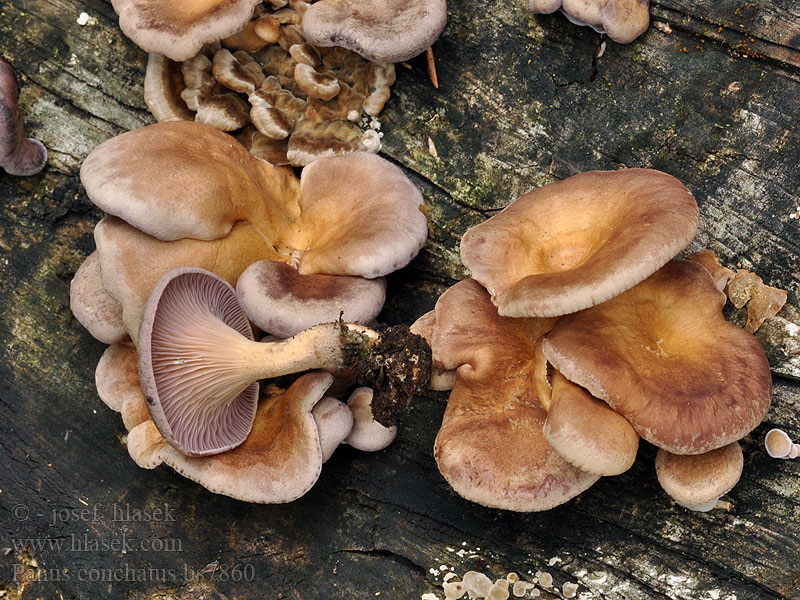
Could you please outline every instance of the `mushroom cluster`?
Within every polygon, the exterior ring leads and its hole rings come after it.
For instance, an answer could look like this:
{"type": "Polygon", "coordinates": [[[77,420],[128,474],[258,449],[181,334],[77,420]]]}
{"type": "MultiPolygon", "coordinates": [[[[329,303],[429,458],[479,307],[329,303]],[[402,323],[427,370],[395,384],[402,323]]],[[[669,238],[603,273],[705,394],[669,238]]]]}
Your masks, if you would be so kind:
{"type": "MultiPolygon", "coordinates": [[[[319,428],[324,457],[346,437],[353,446],[376,450],[392,441],[391,410],[397,399],[414,393],[419,372],[427,379],[426,345],[414,346],[415,337],[392,330],[388,336],[342,320],[370,324],[381,309],[385,296],[385,275],[407,264],[419,252],[428,234],[422,196],[400,169],[374,154],[357,153],[320,159],[304,168],[299,180],[289,168],[277,167],[251,156],[233,137],[200,123],[179,121],[155,124],[108,140],[87,156],[80,173],[89,198],[109,214],[95,228],[96,249],[80,267],[71,286],[71,310],[97,339],[112,345],[114,357],[98,365],[98,389],[109,405],[121,411],[127,426],[155,427],[169,451],[152,454],[175,466],[171,453],[198,457],[239,447],[258,426],[258,380],[314,369],[342,372],[363,385],[375,386],[375,403],[370,389],[356,390],[348,405],[328,401],[313,414],[319,428]],[[136,384],[110,387],[102,383],[113,365],[111,380],[127,380],[137,371],[118,357],[129,356],[130,339],[138,350],[144,402],[136,384]],[[227,347],[227,376],[216,367],[202,378],[196,361],[210,365],[212,353],[227,347]],[[269,343],[252,342],[251,320],[270,336],[269,343]],[[195,290],[187,308],[176,309],[182,288],[195,290]],[[233,358],[262,355],[261,368],[233,358]],[[233,321],[219,320],[227,307],[235,307],[233,321]],[[181,355],[165,359],[180,343],[186,343],[181,355]],[[381,418],[385,427],[373,422],[371,407],[381,418]],[[326,434],[321,422],[336,424],[326,434]]],[[[326,378],[318,397],[299,413],[293,408],[288,417],[309,421],[309,412],[334,380],[326,378]]],[[[293,429],[277,429],[273,433],[288,437],[293,429]]],[[[143,446],[135,443],[131,452],[136,459],[143,446]]],[[[153,435],[147,434],[147,448],[154,446],[153,435]]]]}
{"type": "MultiPolygon", "coordinates": [[[[244,28],[218,42],[199,47],[196,54],[187,56],[168,44],[147,45],[151,52],[145,78],[145,101],[158,121],[193,120],[230,132],[238,131],[237,137],[256,156],[277,165],[303,166],[320,157],[358,151],[378,152],[381,147],[378,116],[389,97],[395,78],[394,62],[398,55],[389,48],[369,54],[370,60],[342,47],[347,38],[321,35],[317,46],[307,42],[304,36],[323,28],[330,1],[319,2],[309,11],[309,2],[293,0],[266,4],[258,3],[244,28]],[[303,17],[308,10],[312,23],[303,17]]],[[[395,18],[389,25],[397,28],[411,18],[402,10],[393,15],[380,15],[382,5],[371,5],[356,13],[373,25],[372,18],[395,18]]],[[[346,28],[374,37],[377,43],[391,46],[393,40],[405,41],[406,35],[388,35],[351,22],[346,28]]],[[[353,9],[344,2],[336,10],[353,9]]],[[[408,29],[418,35],[419,29],[408,29]]]]}
{"type": "Polygon", "coordinates": [[[771,376],[764,352],[752,334],[727,322],[721,312],[726,299],[707,269],[698,262],[673,258],[693,240],[698,224],[697,206],[690,192],[672,176],[650,169],[628,169],[619,171],[583,173],[527,193],[498,214],[463,234],[460,256],[474,278],[457,284],[441,296],[432,315],[425,315],[414,327],[429,338],[433,353],[433,376],[452,390],[433,452],[446,481],[462,496],[488,506],[521,511],[543,510],[564,502],[592,484],[599,476],[621,474],[634,463],[640,437],[660,448],[656,471],[664,489],[681,504],[706,511],[738,481],[743,462],[737,441],[761,423],[771,403],[771,376]]]}
{"type": "Polygon", "coordinates": [[[602,34],[606,34],[613,40],[620,43],[627,43],[631,42],[644,32],[649,27],[649,0],[530,0],[529,5],[531,11],[535,13],[548,14],[560,10],[569,21],[580,26],[588,26],[602,34]]]}

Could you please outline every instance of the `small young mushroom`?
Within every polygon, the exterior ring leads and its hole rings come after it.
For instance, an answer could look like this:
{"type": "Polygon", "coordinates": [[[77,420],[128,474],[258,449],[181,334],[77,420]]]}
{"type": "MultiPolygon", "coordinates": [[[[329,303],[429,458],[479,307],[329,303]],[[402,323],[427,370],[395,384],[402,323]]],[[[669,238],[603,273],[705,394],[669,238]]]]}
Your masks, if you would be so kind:
{"type": "Polygon", "coordinates": [[[331,396],[325,395],[313,408],[311,413],[316,423],[319,434],[319,440],[322,453],[322,463],[327,461],[339,445],[345,441],[352,431],[354,424],[353,414],[345,403],[331,396]]]}
{"type": "Polygon", "coordinates": [[[374,419],[372,409],[373,390],[365,387],[360,387],[353,392],[347,402],[347,406],[352,414],[353,420],[353,426],[351,431],[344,441],[349,445],[361,451],[374,452],[384,449],[395,439],[397,432],[397,425],[386,427],[374,419]]]}
{"type": "Polygon", "coordinates": [[[740,439],[759,424],[768,411],[772,389],[770,369],[762,347],[753,335],[727,322],[721,312],[725,299],[703,266],[691,261],[673,260],[641,283],[615,298],[583,311],[561,317],[543,342],[542,349],[547,360],[569,380],[587,389],[596,398],[603,400],[624,417],[644,439],[674,454],[695,454],[704,453],[740,439]]]}
{"type": "Polygon", "coordinates": [[[659,448],[655,462],[657,478],[663,489],[680,505],[695,511],[706,512],[714,508],[720,497],[730,491],[737,483],[741,475],[743,467],[743,453],[737,441],[703,454],[689,455],[675,455],[659,448]]]}
{"type": "Polygon", "coordinates": [[[288,338],[315,325],[338,320],[366,324],[375,319],[382,308],[385,300],[386,282],[384,278],[368,279],[357,277],[317,274],[304,276],[283,262],[266,260],[253,263],[239,277],[236,284],[236,291],[239,302],[249,319],[262,330],[281,338],[288,338]]]}
{"type": "Polygon", "coordinates": [[[321,400],[332,380],[331,374],[316,371],[299,377],[285,393],[260,401],[250,434],[241,445],[225,453],[203,457],[188,457],[166,443],[151,420],[142,423],[129,432],[127,440],[129,453],[140,467],[152,469],[165,462],[183,476],[199,483],[210,491],[248,502],[269,503],[291,502],[304,494],[314,485],[320,474],[323,460],[319,429],[311,410],[321,400]]]}
{"type": "Polygon", "coordinates": [[[14,71],[10,64],[0,57],[0,165],[8,174],[22,176],[34,175],[43,169],[47,160],[47,150],[40,141],[25,137],[22,119],[19,110],[18,101],[19,91],[17,85],[14,71]]]}
{"type": "Polygon", "coordinates": [[[342,46],[370,60],[382,63],[394,63],[406,61],[426,50],[440,35],[446,23],[446,0],[385,0],[378,2],[367,0],[320,0],[310,6],[303,17],[302,26],[305,37],[312,44],[323,47],[342,46]]]}
{"type": "Polygon", "coordinates": [[[798,445],[793,442],[787,433],[778,428],[774,428],[767,432],[764,442],[766,450],[770,457],[784,459],[795,459],[798,455],[798,445]]]}
{"type": "Polygon", "coordinates": [[[530,0],[530,10],[535,13],[550,14],[560,9],[569,21],[578,25],[591,27],[599,33],[606,33],[613,40],[620,43],[628,43],[632,41],[645,31],[649,25],[649,0],[530,0]]]}
{"type": "Polygon", "coordinates": [[[145,308],[138,340],[140,379],[151,417],[166,441],[181,452],[190,456],[202,456],[226,451],[242,443],[250,430],[256,410],[259,380],[315,369],[340,372],[352,367],[365,379],[373,378],[380,399],[373,409],[377,420],[390,424],[396,402],[402,402],[428,385],[429,355],[427,344],[421,338],[392,329],[382,333],[354,324],[330,323],[313,327],[288,340],[269,343],[255,343],[246,317],[237,302],[235,292],[226,281],[202,269],[180,268],[165,274],[153,288],[145,308]]]}
{"type": "Polygon", "coordinates": [[[544,186],[524,195],[493,217],[467,231],[462,238],[461,255],[464,265],[471,270],[472,276],[487,288],[502,316],[558,316],[590,307],[614,297],[644,280],[684,248],[694,237],[698,224],[698,211],[694,198],[678,180],[668,174],[648,169],[625,169],[618,171],[599,171],[583,173],[544,186]]]}

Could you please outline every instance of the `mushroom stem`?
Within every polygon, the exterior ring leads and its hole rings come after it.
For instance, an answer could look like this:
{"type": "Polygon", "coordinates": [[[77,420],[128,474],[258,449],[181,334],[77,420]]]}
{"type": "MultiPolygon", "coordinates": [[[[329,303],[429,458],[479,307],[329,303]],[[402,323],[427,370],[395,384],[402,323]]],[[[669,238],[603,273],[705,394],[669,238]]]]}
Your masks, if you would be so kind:
{"type": "Polygon", "coordinates": [[[18,106],[18,90],[13,69],[5,60],[0,57],[0,166],[8,173],[12,175],[26,176],[35,174],[42,170],[46,162],[47,153],[43,144],[37,140],[26,138],[21,117],[18,106]]]}

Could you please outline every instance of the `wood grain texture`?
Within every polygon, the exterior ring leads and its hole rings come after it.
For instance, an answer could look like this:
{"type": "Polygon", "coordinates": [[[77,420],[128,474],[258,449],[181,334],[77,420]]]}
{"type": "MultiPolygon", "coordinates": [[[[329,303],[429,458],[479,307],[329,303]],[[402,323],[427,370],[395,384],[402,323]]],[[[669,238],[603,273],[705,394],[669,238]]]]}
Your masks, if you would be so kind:
{"type": "MultiPolygon", "coordinates": [[[[435,393],[419,398],[405,413],[396,443],[373,456],[342,447],[325,466],[319,483],[303,499],[286,506],[247,505],[211,494],[167,469],[139,470],[127,456],[122,423],[95,395],[94,366],[103,350],[69,314],[68,282],[93,246],[91,230],[101,214],[88,203],[76,173],[85,155],[105,138],[152,122],[141,95],[146,56],[120,34],[111,5],[100,0],[0,0],[0,51],[20,73],[22,110],[29,135],[43,140],[52,157],[45,172],[29,179],[0,175],[0,586],[9,598],[267,598],[418,599],[424,592],[441,591],[442,564],[460,573],[475,568],[498,578],[508,572],[550,571],[556,583],[579,582],[579,592],[610,600],[800,598],[800,462],[770,460],[760,447],[765,431],[776,425],[800,439],[800,385],[782,377],[798,375],[798,340],[777,333],[769,354],[776,377],[774,404],[765,422],[744,442],[745,470],[741,483],[727,496],[731,509],[696,515],[671,504],[656,483],[653,448],[644,444],[631,472],[602,480],[575,500],[547,513],[523,515],[482,508],[458,498],[440,478],[431,454],[446,395],[435,393]],[[172,519],[114,520],[114,510],[166,507],[172,519]],[[197,576],[197,572],[216,560],[224,568],[197,576]],[[97,20],[78,25],[81,11],[97,20]]],[[[401,67],[383,116],[384,155],[404,167],[425,196],[431,223],[431,241],[409,268],[390,277],[384,321],[409,322],[432,307],[438,294],[465,274],[457,253],[461,234],[529,189],[586,170],[634,166],[659,168],[680,178],[697,197],[702,229],[692,248],[710,247],[730,265],[755,269],[769,285],[787,288],[796,308],[800,255],[797,211],[800,204],[800,71],[798,60],[800,5],[796,0],[696,2],[673,0],[652,3],[652,17],[672,24],[669,36],[652,27],[630,46],[608,42],[602,57],[596,58],[601,36],[570,24],[560,15],[530,16],[525,2],[451,1],[448,27],[434,47],[441,88],[431,89],[422,56],[401,67]]],[[[781,317],[798,323],[796,309],[788,308],[781,317]]]]}

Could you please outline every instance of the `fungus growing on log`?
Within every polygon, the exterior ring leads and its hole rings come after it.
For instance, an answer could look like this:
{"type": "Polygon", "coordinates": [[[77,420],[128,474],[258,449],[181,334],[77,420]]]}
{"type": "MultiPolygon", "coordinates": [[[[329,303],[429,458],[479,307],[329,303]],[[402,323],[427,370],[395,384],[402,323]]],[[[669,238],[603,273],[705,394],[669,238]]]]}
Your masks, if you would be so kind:
{"type": "Polygon", "coordinates": [[[605,33],[613,40],[620,43],[627,43],[631,42],[644,32],[649,27],[649,0],[530,0],[529,7],[532,12],[546,14],[552,13],[560,9],[569,21],[577,25],[590,27],[600,33],[605,33]]]}

